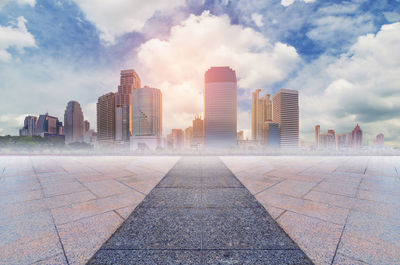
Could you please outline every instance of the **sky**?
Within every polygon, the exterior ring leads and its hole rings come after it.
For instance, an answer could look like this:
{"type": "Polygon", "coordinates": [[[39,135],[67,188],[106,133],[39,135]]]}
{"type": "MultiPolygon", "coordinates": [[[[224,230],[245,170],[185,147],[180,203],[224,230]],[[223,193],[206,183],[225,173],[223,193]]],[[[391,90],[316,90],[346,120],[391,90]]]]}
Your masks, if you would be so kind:
{"type": "Polygon", "coordinates": [[[0,0],[0,135],[17,135],[26,115],[39,115],[47,112],[63,121],[64,112],[69,100],[80,101],[86,119],[96,128],[96,103],[99,96],[118,89],[120,70],[134,68],[141,78],[142,84],[161,89],[163,96],[163,122],[165,135],[173,128],[187,128],[195,115],[203,113],[204,72],[212,66],[229,66],[235,70],[238,78],[238,128],[250,137],[251,93],[260,87],[262,94],[274,94],[281,88],[298,90],[300,97],[300,139],[312,144],[315,124],[321,124],[321,131],[335,129],[337,133],[350,132],[358,122],[364,132],[364,145],[372,144],[377,134],[384,133],[386,144],[400,147],[400,0],[356,0],[350,1],[330,0],[127,0],[0,0]]]}

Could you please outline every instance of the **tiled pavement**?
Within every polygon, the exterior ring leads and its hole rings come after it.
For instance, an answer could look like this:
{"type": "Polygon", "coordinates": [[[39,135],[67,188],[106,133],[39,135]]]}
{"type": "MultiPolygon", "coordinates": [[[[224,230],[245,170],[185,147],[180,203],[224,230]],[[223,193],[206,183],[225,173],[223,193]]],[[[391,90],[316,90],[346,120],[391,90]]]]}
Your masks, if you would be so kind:
{"type": "Polygon", "coordinates": [[[264,206],[282,227],[299,245],[312,260],[317,264],[400,264],[400,157],[220,157],[237,177],[264,206]]]}
{"type": "Polygon", "coordinates": [[[107,241],[91,260],[88,264],[278,264],[312,264],[308,258],[277,224],[251,194],[232,174],[217,157],[183,157],[168,174],[142,202],[111,238],[107,241]]]}
{"type": "Polygon", "coordinates": [[[31,157],[23,156],[0,156],[0,264],[84,264],[119,226],[145,196],[161,179],[177,161],[179,157],[101,157],[35,156],[31,157]]]}
{"type": "MultiPolygon", "coordinates": [[[[0,264],[68,264],[84,264],[134,210],[136,206],[153,188],[176,162],[179,157],[126,157],[0,156],[0,264]]],[[[316,264],[400,264],[400,157],[282,157],[220,157],[235,175],[262,204],[288,234],[316,264]]],[[[185,187],[182,178],[169,179],[165,185],[185,187]]],[[[249,252],[242,250],[234,253],[232,259],[249,257],[249,252]]],[[[171,258],[182,259],[191,257],[187,251],[181,251],[171,258]]],[[[221,255],[220,251],[211,251],[203,259],[210,260],[221,255]]],[[[212,200],[206,200],[210,207],[216,207],[219,200],[211,194],[212,200]]],[[[211,178],[204,184],[206,189],[212,187],[216,180],[211,178]]],[[[145,258],[154,258],[154,252],[138,253],[145,258]]],[[[167,204],[155,204],[153,208],[171,206],[167,204]]],[[[176,194],[177,199],[187,197],[183,194],[176,194]]],[[[196,203],[186,199],[187,204],[196,203]]],[[[199,183],[195,177],[191,182],[199,183]]],[[[241,207],[241,200],[235,200],[241,207]]],[[[222,241],[218,237],[215,244],[222,241]]]]}

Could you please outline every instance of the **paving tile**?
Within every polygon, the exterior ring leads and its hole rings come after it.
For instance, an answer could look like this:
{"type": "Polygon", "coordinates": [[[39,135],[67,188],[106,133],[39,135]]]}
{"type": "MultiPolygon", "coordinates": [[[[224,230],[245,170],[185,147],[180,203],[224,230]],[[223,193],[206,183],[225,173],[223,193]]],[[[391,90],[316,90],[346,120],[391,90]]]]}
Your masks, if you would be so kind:
{"type": "Polygon", "coordinates": [[[211,209],[209,208],[204,210],[203,241],[203,248],[206,249],[290,249],[298,249],[293,241],[285,235],[273,219],[267,214],[263,208],[221,208],[211,209]]]}
{"type": "Polygon", "coordinates": [[[365,212],[372,213],[383,216],[384,217],[396,220],[400,222],[400,206],[391,204],[372,201],[362,200],[358,200],[354,203],[353,208],[356,210],[365,212]]]}
{"type": "Polygon", "coordinates": [[[172,264],[179,264],[196,265],[201,264],[201,251],[169,250],[115,250],[117,251],[109,250],[100,250],[88,263],[89,265],[106,264],[125,264],[129,265],[144,264],[163,264],[167,265],[172,264]]]}
{"type": "Polygon", "coordinates": [[[40,199],[44,196],[43,195],[41,190],[32,190],[34,191],[19,192],[0,196],[0,205],[11,204],[21,202],[35,200],[40,199]]]}
{"type": "Polygon", "coordinates": [[[218,251],[214,250],[212,251],[204,251],[204,264],[245,264],[250,265],[257,264],[261,264],[280,265],[284,264],[291,265],[302,265],[313,264],[303,252],[299,250],[251,250],[222,250],[218,251]]]}
{"type": "Polygon", "coordinates": [[[357,199],[351,197],[339,195],[316,191],[310,191],[304,198],[308,200],[316,201],[317,202],[324,203],[343,208],[347,208],[348,209],[352,208],[357,201],[357,199]]]}
{"type": "Polygon", "coordinates": [[[16,193],[20,193],[37,190],[40,190],[41,188],[40,184],[35,176],[15,176],[11,177],[4,177],[0,178],[0,185],[1,187],[0,192],[0,196],[7,195],[11,195],[16,193]]]}
{"type": "Polygon", "coordinates": [[[137,204],[132,204],[134,205],[130,205],[119,209],[114,210],[124,219],[128,218],[133,211],[137,206],[137,204]]]}
{"type": "Polygon", "coordinates": [[[86,187],[97,196],[101,198],[119,194],[132,192],[133,190],[127,186],[115,180],[103,180],[94,182],[86,183],[85,185],[86,187]]]}
{"type": "Polygon", "coordinates": [[[343,225],[337,225],[314,218],[291,212],[284,212],[277,220],[281,226],[300,247],[313,261],[316,264],[329,264],[332,262],[334,255],[341,233],[343,229],[343,225]]]}
{"type": "Polygon", "coordinates": [[[15,217],[28,213],[42,211],[47,209],[47,206],[43,199],[38,199],[40,200],[25,201],[12,204],[7,204],[2,206],[2,210],[0,213],[0,220],[16,218],[15,217]]]}
{"type": "Polygon", "coordinates": [[[219,207],[219,208],[242,207],[260,207],[257,201],[246,188],[224,188],[220,189],[210,188],[203,188],[202,193],[202,203],[203,207],[208,208],[214,208],[219,207]]]}
{"type": "Polygon", "coordinates": [[[395,205],[400,206],[400,195],[398,196],[389,194],[382,192],[378,192],[363,190],[359,190],[358,197],[361,199],[372,201],[387,203],[395,205]]]}
{"type": "Polygon", "coordinates": [[[43,191],[46,197],[50,197],[60,195],[69,194],[87,190],[87,188],[80,183],[76,181],[70,181],[72,182],[64,183],[46,183],[42,184],[43,186],[43,191]]]}
{"type": "Polygon", "coordinates": [[[162,178],[163,177],[160,173],[156,173],[158,174],[154,176],[152,175],[138,175],[126,177],[118,178],[118,180],[130,187],[145,194],[148,194],[159,182],[162,178]]]}
{"type": "Polygon", "coordinates": [[[64,195],[60,195],[51,197],[48,197],[42,200],[46,203],[46,204],[49,209],[57,208],[60,207],[73,204],[76,203],[88,201],[96,199],[96,198],[91,192],[87,191],[83,191],[81,192],[73,193],[64,195]]]}
{"type": "Polygon", "coordinates": [[[285,213],[285,210],[271,206],[267,204],[263,204],[263,206],[271,216],[275,219],[279,217],[284,211],[285,213]]]}
{"type": "Polygon", "coordinates": [[[85,264],[91,257],[117,228],[123,221],[115,212],[108,212],[62,225],[57,225],[60,237],[63,244],[66,255],[70,264],[85,264]]]}
{"type": "Polygon", "coordinates": [[[333,194],[355,197],[357,190],[358,185],[359,184],[350,182],[348,183],[337,183],[328,181],[324,181],[320,183],[312,189],[314,190],[333,194]]]}
{"type": "Polygon", "coordinates": [[[138,207],[135,211],[106,243],[102,249],[200,249],[201,243],[201,213],[199,209],[181,208],[167,208],[163,210],[159,208],[146,208],[138,207]]]}
{"type": "Polygon", "coordinates": [[[64,254],[60,254],[55,256],[54,256],[47,259],[42,260],[34,263],[36,265],[55,265],[53,264],[62,265],[68,265],[68,264],[65,258],[64,254]]]}
{"type": "Polygon", "coordinates": [[[332,264],[333,265],[365,265],[368,264],[364,262],[347,256],[340,254],[336,254],[335,258],[332,264]]]}
{"type": "Polygon", "coordinates": [[[272,193],[262,192],[256,196],[260,203],[270,205],[279,208],[287,210],[306,215],[312,217],[319,218],[326,221],[338,224],[344,224],[349,211],[349,210],[326,204],[287,196],[272,193]]]}
{"type": "Polygon", "coordinates": [[[281,194],[288,195],[296,197],[301,197],[303,196],[311,190],[311,188],[315,186],[315,184],[302,181],[292,180],[288,179],[281,182],[277,184],[272,187],[267,189],[267,192],[271,192],[281,194]]]}
{"type": "Polygon", "coordinates": [[[246,171],[244,171],[237,173],[236,176],[249,191],[253,194],[255,194],[268,188],[283,180],[283,179],[276,177],[269,176],[263,175],[254,175],[246,171]]]}
{"type": "Polygon", "coordinates": [[[109,211],[122,208],[142,201],[144,197],[142,194],[135,192],[134,193],[124,194],[112,196],[105,198],[79,203],[74,204],[58,208],[52,209],[51,211],[54,217],[56,224],[62,224],[77,220],[83,218],[88,217],[109,211]]]}
{"type": "Polygon", "coordinates": [[[162,208],[166,207],[193,208],[197,208],[201,207],[201,190],[198,188],[191,189],[169,188],[154,188],[142,202],[142,207],[162,207],[162,208]]]}

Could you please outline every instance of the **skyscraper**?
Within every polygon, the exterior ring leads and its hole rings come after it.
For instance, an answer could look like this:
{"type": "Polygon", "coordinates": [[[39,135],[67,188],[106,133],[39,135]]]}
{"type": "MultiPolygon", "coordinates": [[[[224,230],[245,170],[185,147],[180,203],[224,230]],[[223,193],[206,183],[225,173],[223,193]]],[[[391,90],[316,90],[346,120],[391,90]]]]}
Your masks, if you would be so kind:
{"type": "Polygon", "coordinates": [[[265,121],[272,121],[272,102],[270,98],[270,94],[268,94],[264,97],[260,97],[259,93],[260,93],[261,89],[257,89],[256,91],[252,93],[252,107],[251,118],[252,140],[264,141],[264,125],[265,121]]]}
{"type": "Polygon", "coordinates": [[[279,123],[280,129],[279,136],[280,148],[287,149],[294,148],[298,148],[299,144],[299,108],[298,91],[295,90],[281,89],[273,96],[273,120],[275,123],[279,123]]]}
{"type": "Polygon", "coordinates": [[[20,129],[20,136],[32,136],[34,135],[37,124],[37,119],[39,119],[35,116],[26,116],[24,121],[24,125],[22,129],[20,129]]]}
{"type": "Polygon", "coordinates": [[[115,139],[115,93],[108,93],[98,98],[97,107],[97,140],[100,144],[107,143],[113,143],[115,139]]]}
{"type": "Polygon", "coordinates": [[[115,140],[121,142],[128,142],[130,137],[132,133],[132,94],[133,90],[141,87],[141,81],[137,73],[132,69],[127,70],[122,70],[120,77],[120,84],[118,87],[118,91],[115,95],[115,140]]]}
{"type": "Polygon", "coordinates": [[[192,126],[185,128],[185,146],[187,147],[191,147],[193,136],[193,128],[192,126]]]}
{"type": "Polygon", "coordinates": [[[65,139],[66,143],[81,142],[83,142],[84,134],[85,130],[84,129],[84,118],[82,110],[80,104],[76,101],[70,101],[67,106],[65,111],[64,118],[64,129],[65,139]]]}
{"type": "Polygon", "coordinates": [[[171,131],[172,137],[172,145],[174,149],[179,149],[183,148],[184,144],[184,131],[181,129],[172,129],[172,133],[171,131]]]}
{"type": "Polygon", "coordinates": [[[362,145],[362,140],[363,132],[358,124],[357,124],[355,128],[353,129],[352,133],[353,147],[356,148],[360,148],[362,145]]]}
{"type": "Polygon", "coordinates": [[[268,147],[275,148],[279,148],[279,123],[275,123],[271,121],[266,121],[264,124],[264,142],[268,147]]]}
{"type": "Polygon", "coordinates": [[[377,147],[383,147],[384,145],[384,135],[385,134],[381,133],[377,135],[374,144],[377,147]]]}
{"type": "Polygon", "coordinates": [[[42,137],[53,136],[58,136],[63,135],[63,129],[62,122],[59,121],[57,117],[51,116],[46,113],[47,114],[40,115],[38,119],[35,131],[35,135],[42,136],[42,137]]]}
{"type": "Polygon", "coordinates": [[[237,143],[237,83],[235,71],[228,67],[211,67],[205,74],[205,89],[204,93],[205,99],[204,121],[205,141],[205,146],[210,147],[225,148],[235,146],[237,143]]]}
{"type": "Polygon", "coordinates": [[[90,122],[87,120],[85,120],[84,123],[84,129],[85,135],[90,129],[90,122]]]}
{"type": "Polygon", "coordinates": [[[315,128],[315,140],[316,148],[320,147],[319,146],[320,129],[320,125],[316,125],[315,128]]]}
{"type": "Polygon", "coordinates": [[[204,144],[204,122],[201,118],[200,116],[195,116],[195,118],[192,123],[193,131],[192,146],[198,147],[202,147],[204,144]]]}
{"type": "Polygon", "coordinates": [[[147,145],[147,148],[153,149],[161,146],[162,138],[161,140],[162,132],[162,92],[158,89],[145,86],[146,87],[135,89],[132,93],[132,123],[133,131],[131,139],[131,148],[135,150],[140,146],[144,146],[147,145]]]}

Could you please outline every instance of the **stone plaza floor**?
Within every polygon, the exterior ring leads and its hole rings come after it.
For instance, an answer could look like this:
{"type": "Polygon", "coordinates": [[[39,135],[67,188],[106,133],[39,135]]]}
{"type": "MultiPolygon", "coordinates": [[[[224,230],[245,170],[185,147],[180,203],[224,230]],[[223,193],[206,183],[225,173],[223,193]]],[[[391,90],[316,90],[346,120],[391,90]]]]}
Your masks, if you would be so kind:
{"type": "Polygon", "coordinates": [[[306,264],[313,262],[317,264],[400,264],[400,157],[372,157],[258,156],[188,157],[86,156],[0,156],[0,264],[86,264],[123,264],[130,260],[132,264],[231,264],[306,264]]]}

